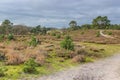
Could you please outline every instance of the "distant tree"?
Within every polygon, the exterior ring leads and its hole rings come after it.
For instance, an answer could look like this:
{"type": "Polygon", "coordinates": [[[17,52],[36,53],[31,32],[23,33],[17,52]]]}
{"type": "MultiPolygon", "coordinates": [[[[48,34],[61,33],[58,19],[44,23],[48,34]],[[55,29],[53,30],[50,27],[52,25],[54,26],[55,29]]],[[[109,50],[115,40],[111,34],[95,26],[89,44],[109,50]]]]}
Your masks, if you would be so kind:
{"type": "Polygon", "coordinates": [[[70,21],[69,25],[71,30],[77,30],[78,29],[77,22],[73,20],[74,21],[70,21]]]}
{"type": "Polygon", "coordinates": [[[41,34],[45,35],[47,33],[47,29],[48,28],[44,27],[41,29],[42,33],[41,34]]]}
{"type": "Polygon", "coordinates": [[[37,25],[39,26],[36,26],[36,33],[40,33],[41,31],[41,25],[37,25]]]}
{"type": "Polygon", "coordinates": [[[37,34],[41,34],[45,35],[47,31],[51,29],[51,28],[42,27],[39,25],[37,26],[36,27],[31,29],[31,33],[37,34]]]}
{"type": "Polygon", "coordinates": [[[7,19],[3,21],[0,27],[1,31],[0,29],[0,33],[4,34],[8,34],[12,32],[12,29],[13,23],[12,23],[8,20],[7,19]]]}
{"type": "Polygon", "coordinates": [[[33,28],[32,28],[31,32],[35,34],[39,34],[41,31],[41,26],[39,25],[37,26],[33,28]]]}
{"type": "Polygon", "coordinates": [[[98,18],[93,19],[92,23],[93,27],[93,28],[100,29],[107,29],[110,25],[110,21],[107,16],[102,16],[104,17],[100,16],[96,17],[98,18]]]}
{"type": "Polygon", "coordinates": [[[83,29],[91,29],[91,24],[85,24],[80,27],[83,29]]]}
{"type": "Polygon", "coordinates": [[[120,24],[111,24],[109,27],[109,29],[113,29],[120,30],[120,24]]]}
{"type": "Polygon", "coordinates": [[[14,24],[9,21],[11,20],[7,20],[7,19],[3,21],[1,25],[4,26],[12,26],[14,24]]]}
{"type": "Polygon", "coordinates": [[[70,21],[69,25],[71,26],[69,27],[73,27],[77,26],[77,22],[75,21],[70,21]]]}

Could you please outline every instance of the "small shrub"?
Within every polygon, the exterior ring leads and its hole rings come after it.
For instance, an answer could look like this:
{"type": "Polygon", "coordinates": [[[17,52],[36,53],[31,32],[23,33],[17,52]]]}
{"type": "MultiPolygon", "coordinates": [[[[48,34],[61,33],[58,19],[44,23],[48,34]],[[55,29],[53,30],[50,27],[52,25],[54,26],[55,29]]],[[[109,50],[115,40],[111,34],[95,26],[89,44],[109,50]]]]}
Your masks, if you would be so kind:
{"type": "Polygon", "coordinates": [[[14,40],[14,38],[13,34],[8,34],[8,40],[14,40]]]}
{"type": "Polygon", "coordinates": [[[61,45],[62,48],[69,50],[74,50],[74,45],[72,40],[70,36],[66,36],[66,38],[62,41],[60,45],[61,45]]]}
{"type": "Polygon", "coordinates": [[[108,32],[108,35],[112,35],[112,32],[108,32]]]}
{"type": "Polygon", "coordinates": [[[63,49],[59,49],[61,50],[56,50],[56,51],[55,55],[59,57],[61,57],[65,59],[70,59],[74,57],[75,55],[76,57],[76,53],[74,51],[63,49]]]}
{"type": "Polygon", "coordinates": [[[0,41],[3,41],[4,37],[4,34],[1,34],[0,37],[0,41]]]}
{"type": "Polygon", "coordinates": [[[38,45],[39,41],[34,37],[32,37],[31,41],[29,43],[30,46],[36,47],[38,45]]]}
{"type": "Polygon", "coordinates": [[[0,77],[4,77],[5,75],[5,73],[8,69],[4,67],[0,67],[0,77]]]}
{"type": "Polygon", "coordinates": [[[89,53],[87,49],[76,49],[75,53],[78,55],[88,55],[89,53]]]}
{"type": "Polygon", "coordinates": [[[76,62],[74,63],[79,62],[84,62],[84,55],[76,55],[76,56],[72,58],[72,62],[76,62]]]}
{"type": "Polygon", "coordinates": [[[55,36],[56,36],[56,33],[54,32],[50,35],[55,36]]]}
{"type": "Polygon", "coordinates": [[[81,34],[82,35],[85,33],[82,31],[81,34]]]}
{"type": "Polygon", "coordinates": [[[36,70],[37,65],[34,59],[30,58],[32,59],[30,59],[24,63],[23,71],[26,73],[34,73],[38,70],[36,70]]]}
{"type": "Polygon", "coordinates": [[[61,36],[62,35],[58,34],[57,33],[56,38],[60,39],[58,38],[61,38],[61,36]]]}
{"type": "Polygon", "coordinates": [[[100,37],[100,32],[99,31],[96,33],[96,37],[100,37]]]}

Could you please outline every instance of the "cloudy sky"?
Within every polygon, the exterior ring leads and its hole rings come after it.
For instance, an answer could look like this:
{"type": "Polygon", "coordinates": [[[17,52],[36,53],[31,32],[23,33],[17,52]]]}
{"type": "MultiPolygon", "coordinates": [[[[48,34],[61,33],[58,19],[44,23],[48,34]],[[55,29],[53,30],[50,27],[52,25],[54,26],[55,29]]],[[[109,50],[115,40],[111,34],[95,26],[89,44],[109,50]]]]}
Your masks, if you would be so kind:
{"type": "Polygon", "coordinates": [[[43,26],[54,27],[67,27],[69,22],[72,20],[76,20],[77,21],[79,25],[89,23],[91,23],[93,18],[100,15],[103,16],[108,16],[112,23],[118,23],[119,25],[120,17],[120,1],[118,0],[0,0],[0,22],[1,22],[6,19],[8,19],[15,24],[25,24],[30,26],[34,26],[39,25],[39,24],[43,26]]]}

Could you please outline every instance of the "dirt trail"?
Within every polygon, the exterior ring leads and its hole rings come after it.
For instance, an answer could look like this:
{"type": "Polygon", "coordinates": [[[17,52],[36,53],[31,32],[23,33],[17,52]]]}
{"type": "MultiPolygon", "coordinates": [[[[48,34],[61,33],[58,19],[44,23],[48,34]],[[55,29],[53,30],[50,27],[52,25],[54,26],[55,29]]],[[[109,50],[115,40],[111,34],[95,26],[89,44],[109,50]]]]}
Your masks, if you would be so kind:
{"type": "Polygon", "coordinates": [[[114,38],[114,37],[107,35],[103,34],[103,30],[101,30],[100,33],[100,35],[106,38],[114,38]]]}
{"type": "Polygon", "coordinates": [[[115,55],[111,57],[107,58],[103,60],[97,61],[93,63],[90,63],[78,66],[79,67],[74,67],[70,69],[65,70],[60,72],[58,72],[48,76],[44,76],[40,78],[34,79],[31,80],[120,80],[120,54],[116,54],[118,55],[115,55]]]}

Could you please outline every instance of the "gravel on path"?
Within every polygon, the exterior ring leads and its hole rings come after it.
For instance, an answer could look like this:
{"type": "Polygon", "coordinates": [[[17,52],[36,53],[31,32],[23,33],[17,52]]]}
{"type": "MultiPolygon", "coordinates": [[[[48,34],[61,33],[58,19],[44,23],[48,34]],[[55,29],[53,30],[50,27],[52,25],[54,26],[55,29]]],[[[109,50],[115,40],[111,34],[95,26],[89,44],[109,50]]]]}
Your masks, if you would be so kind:
{"type": "Polygon", "coordinates": [[[111,57],[101,60],[91,63],[84,64],[76,67],[74,67],[70,69],[65,70],[60,72],[55,73],[48,76],[45,76],[35,79],[32,80],[120,80],[120,54],[116,54],[118,55],[115,55],[111,57]]]}

